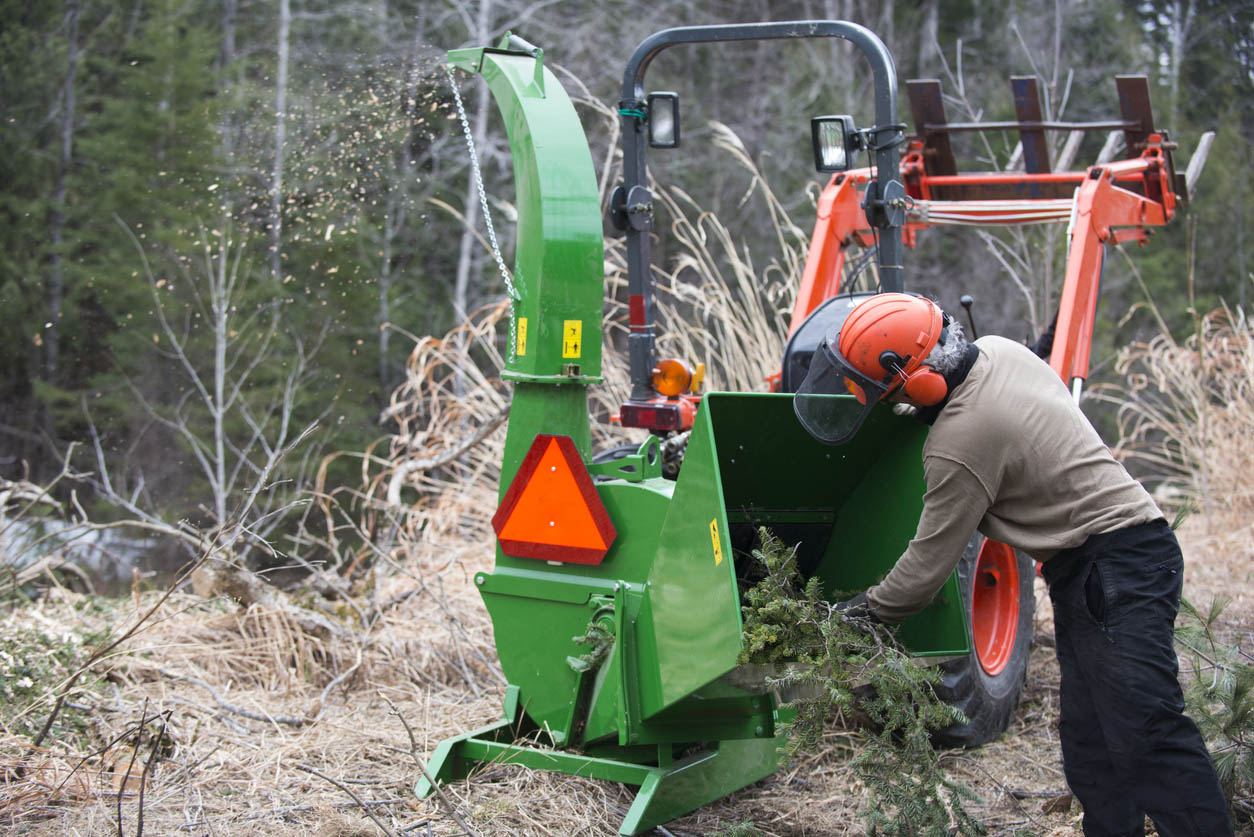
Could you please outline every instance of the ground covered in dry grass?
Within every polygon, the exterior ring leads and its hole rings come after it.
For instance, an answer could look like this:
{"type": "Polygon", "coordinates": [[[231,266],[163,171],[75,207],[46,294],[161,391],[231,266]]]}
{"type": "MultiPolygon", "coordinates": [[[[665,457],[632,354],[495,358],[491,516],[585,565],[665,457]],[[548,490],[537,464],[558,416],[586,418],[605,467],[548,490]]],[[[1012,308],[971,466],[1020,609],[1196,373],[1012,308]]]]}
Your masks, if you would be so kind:
{"type": "MultiPolygon", "coordinates": [[[[364,488],[350,501],[330,490],[323,498],[329,554],[343,558],[340,576],[359,583],[352,602],[278,596],[191,595],[144,592],[119,600],[88,598],[55,589],[33,603],[0,609],[0,831],[26,835],[326,835],[613,835],[634,794],[620,785],[495,765],[445,789],[445,799],[416,800],[411,789],[438,741],[496,720],[505,688],[487,615],[471,579],[491,567],[493,548],[487,517],[495,507],[509,390],[499,381],[506,305],[476,312],[447,337],[420,339],[384,418],[395,426],[388,444],[361,456],[364,488]],[[67,692],[68,678],[152,610],[140,629],[95,662],[67,692]],[[39,733],[53,709],[50,693],[67,695],[45,737],[39,733]]],[[[1186,596],[1204,608],[1219,595],[1231,601],[1216,627],[1223,640],[1248,648],[1254,629],[1254,497],[1247,484],[1254,432],[1254,330],[1227,311],[1204,320],[1192,342],[1177,343],[1168,336],[1130,352],[1120,365],[1134,385],[1107,397],[1121,408],[1119,452],[1147,456],[1148,472],[1164,474],[1203,509],[1185,522],[1186,596]]],[[[762,187],[782,248],[757,269],[715,217],[682,195],[660,194],[685,255],[660,279],[656,298],[665,352],[706,360],[708,389],[753,391],[775,370],[807,240],[762,187]]],[[[1036,640],[1025,697],[1006,736],[978,750],[945,753],[945,768],[979,797],[972,807],[993,835],[1077,835],[1080,813],[1066,792],[1057,740],[1058,686],[1049,603],[1038,580],[1036,640]]],[[[862,835],[868,795],[848,767],[860,733],[832,726],[822,748],[752,786],[659,829],[665,835],[862,835]]],[[[620,240],[606,240],[605,383],[591,393],[592,412],[604,420],[627,395],[625,264],[620,240]]],[[[602,419],[592,425],[596,450],[626,441],[602,419]]],[[[750,160],[733,136],[718,130],[715,142],[731,159],[750,160]]]]}
{"type": "MultiPolygon", "coordinates": [[[[49,737],[37,749],[30,744],[51,706],[15,686],[21,676],[7,678],[0,757],[0,830],[29,835],[97,834],[276,835],[458,834],[462,828],[436,798],[418,801],[410,789],[438,740],[490,722],[498,715],[504,683],[496,663],[490,624],[471,582],[475,570],[490,568],[490,543],[457,561],[413,567],[389,580],[377,619],[369,630],[322,636],[284,611],[179,593],[163,602],[142,630],[110,654],[73,690],[49,737]]],[[[1057,745],[1057,667],[1053,657],[1049,605],[1039,580],[1036,641],[1026,697],[1007,736],[976,751],[946,753],[945,767],[980,797],[974,808],[993,834],[1078,835],[1078,807],[1069,807],[1057,745]]],[[[858,733],[832,727],[823,751],[804,757],[760,783],[666,826],[673,835],[758,833],[770,835],[860,834],[866,793],[846,766],[858,733]]],[[[465,824],[478,834],[614,834],[633,794],[623,786],[496,765],[447,788],[447,798],[465,824]]],[[[56,589],[37,602],[8,613],[0,630],[6,652],[43,649],[53,678],[72,668],[85,643],[116,635],[157,601],[158,592],[103,602],[56,589]]],[[[1209,533],[1201,517],[1186,524],[1187,596],[1202,603],[1219,594],[1231,599],[1222,626],[1229,638],[1249,637],[1254,626],[1254,569],[1248,532],[1209,533]]]]}

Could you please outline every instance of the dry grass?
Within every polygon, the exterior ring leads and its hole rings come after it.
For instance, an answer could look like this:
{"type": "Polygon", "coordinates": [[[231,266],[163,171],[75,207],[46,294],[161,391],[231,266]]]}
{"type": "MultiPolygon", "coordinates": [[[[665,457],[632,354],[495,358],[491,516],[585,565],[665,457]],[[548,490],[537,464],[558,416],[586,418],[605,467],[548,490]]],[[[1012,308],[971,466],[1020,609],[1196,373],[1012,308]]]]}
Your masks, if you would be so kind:
{"type": "MultiPolygon", "coordinates": [[[[452,835],[460,830],[434,800],[414,800],[410,790],[418,774],[403,727],[387,706],[390,700],[413,727],[424,759],[441,739],[488,723],[498,714],[502,691],[485,617],[467,569],[445,574],[441,604],[420,593],[396,606],[358,643],[305,635],[281,614],[176,595],[108,670],[103,687],[77,697],[99,743],[122,738],[102,752],[71,750],[58,743],[36,754],[12,736],[0,742],[8,776],[0,799],[0,822],[28,834],[117,834],[118,792],[122,793],[123,834],[136,833],[139,784],[157,727],[141,736],[137,762],[129,761],[140,716],[168,712],[167,738],[144,781],[144,823],[148,834],[380,834],[344,792],[300,769],[304,765],[347,784],[391,830],[452,835]],[[189,678],[209,683],[224,700],[256,718],[224,709],[210,692],[189,678]],[[326,686],[350,668],[354,672],[327,693],[326,686]]],[[[952,752],[945,761],[951,773],[975,789],[984,801],[975,808],[997,835],[1028,827],[1039,835],[1075,834],[1076,812],[1043,813],[1040,807],[1064,792],[1056,744],[1057,672],[1048,644],[1048,612],[1042,617],[1027,696],[1008,737],[972,753],[952,752]]],[[[832,727],[824,750],[667,826],[674,835],[706,835],[746,821],[766,835],[859,834],[865,792],[846,767],[857,733],[832,727]]],[[[633,793],[620,785],[492,765],[468,781],[448,786],[449,795],[476,832],[487,835],[614,834],[633,793]]],[[[38,604],[44,618],[67,622],[77,616],[74,595],[61,593],[38,604]]],[[[130,601],[118,622],[138,611],[130,601]]],[[[395,593],[411,582],[397,578],[395,593]]]]}
{"type": "MultiPolygon", "coordinates": [[[[369,631],[352,640],[324,638],[301,630],[286,614],[176,594],[100,673],[101,683],[74,695],[75,712],[91,727],[84,739],[96,745],[73,748],[59,740],[37,753],[12,735],[0,741],[7,780],[0,795],[0,821],[28,833],[116,833],[119,791],[125,833],[136,833],[142,775],[144,821],[150,833],[305,834],[331,810],[350,820],[345,794],[298,768],[302,764],[349,782],[371,801],[392,800],[379,806],[392,821],[420,819],[425,809],[409,792],[418,769],[410,759],[406,733],[385,702],[390,699],[419,732],[419,745],[429,750],[445,733],[479,727],[499,713],[499,676],[485,618],[478,610],[472,586],[457,573],[446,579],[443,607],[434,607],[426,595],[412,595],[393,608],[369,631]],[[157,723],[140,723],[166,712],[164,741],[156,743],[157,723]]],[[[47,620],[72,625],[79,617],[74,594],[59,593],[35,605],[47,620]]],[[[140,611],[127,603],[115,617],[123,625],[140,611]]],[[[30,710],[45,713],[46,703],[30,710]]]]}
{"type": "Polygon", "coordinates": [[[1119,406],[1120,438],[1115,449],[1158,478],[1165,499],[1190,505],[1205,514],[1209,529],[1228,528],[1233,521],[1254,521],[1254,489],[1248,477],[1248,463],[1254,460],[1254,330],[1243,311],[1223,307],[1198,318],[1193,335],[1179,343],[1165,329],[1148,342],[1131,345],[1120,352],[1117,369],[1126,382],[1114,389],[1119,406]]]}
{"type": "Polygon", "coordinates": [[[1150,341],[1127,346],[1119,355],[1117,369],[1124,381],[1103,389],[1102,397],[1118,405],[1120,437],[1114,448],[1134,468],[1149,475],[1158,501],[1170,512],[1186,514],[1180,533],[1196,558],[1193,576],[1198,586],[1192,600],[1204,607],[1214,597],[1232,599],[1227,618],[1234,635],[1247,638],[1254,629],[1254,602],[1250,593],[1254,575],[1254,491],[1248,474],[1254,459],[1254,327],[1242,311],[1223,307],[1196,318],[1193,334],[1179,342],[1164,328],[1150,341]]]}

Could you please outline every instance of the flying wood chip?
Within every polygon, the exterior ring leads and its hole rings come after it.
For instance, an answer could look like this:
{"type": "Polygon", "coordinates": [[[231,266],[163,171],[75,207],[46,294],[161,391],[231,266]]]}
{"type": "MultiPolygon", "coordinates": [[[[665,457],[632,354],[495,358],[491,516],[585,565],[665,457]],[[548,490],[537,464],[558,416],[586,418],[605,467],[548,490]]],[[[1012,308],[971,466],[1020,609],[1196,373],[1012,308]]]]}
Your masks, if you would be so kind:
{"type": "Polygon", "coordinates": [[[617,534],[572,438],[538,433],[491,521],[503,551],[510,556],[591,565],[600,564],[617,534]]]}

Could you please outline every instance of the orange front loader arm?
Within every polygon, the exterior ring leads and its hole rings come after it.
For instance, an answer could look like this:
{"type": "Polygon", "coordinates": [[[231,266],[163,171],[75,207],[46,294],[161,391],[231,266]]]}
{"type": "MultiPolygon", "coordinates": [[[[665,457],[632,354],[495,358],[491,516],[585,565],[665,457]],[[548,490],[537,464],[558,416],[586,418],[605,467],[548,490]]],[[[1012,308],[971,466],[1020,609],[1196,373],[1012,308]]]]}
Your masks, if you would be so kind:
{"type": "Polygon", "coordinates": [[[1106,243],[1132,240],[1147,241],[1147,227],[1165,225],[1175,213],[1176,200],[1169,181],[1169,169],[1163,162],[1162,137],[1151,133],[1145,151],[1140,158],[1090,168],[1085,179],[1078,189],[1067,265],[1050,364],[1068,386],[1087,378],[1097,301],[1102,273],[1103,249],[1106,243]],[[1146,194],[1139,194],[1117,184],[1137,179],[1146,194]]]}
{"type": "Polygon", "coordinates": [[[869,225],[860,204],[860,194],[855,186],[859,179],[851,174],[835,177],[820,195],[817,206],[816,222],[788,333],[793,333],[813,310],[821,303],[839,292],[842,279],[846,248],[856,232],[869,240],[869,225]]]}

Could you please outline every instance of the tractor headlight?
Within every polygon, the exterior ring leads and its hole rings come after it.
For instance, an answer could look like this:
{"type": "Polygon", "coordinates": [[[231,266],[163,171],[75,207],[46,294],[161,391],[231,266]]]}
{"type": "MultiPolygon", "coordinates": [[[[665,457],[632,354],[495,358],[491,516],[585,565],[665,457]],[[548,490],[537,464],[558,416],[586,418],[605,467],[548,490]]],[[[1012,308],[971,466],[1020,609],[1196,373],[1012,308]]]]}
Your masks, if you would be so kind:
{"type": "Polygon", "coordinates": [[[655,92],[647,95],[648,127],[649,146],[661,148],[674,148],[680,145],[680,127],[678,94],[673,92],[655,92]]]}
{"type": "Polygon", "coordinates": [[[856,150],[859,144],[859,138],[851,116],[845,115],[828,115],[811,118],[812,140],[816,169],[821,172],[838,172],[845,171],[852,167],[852,152],[856,150]]]}

